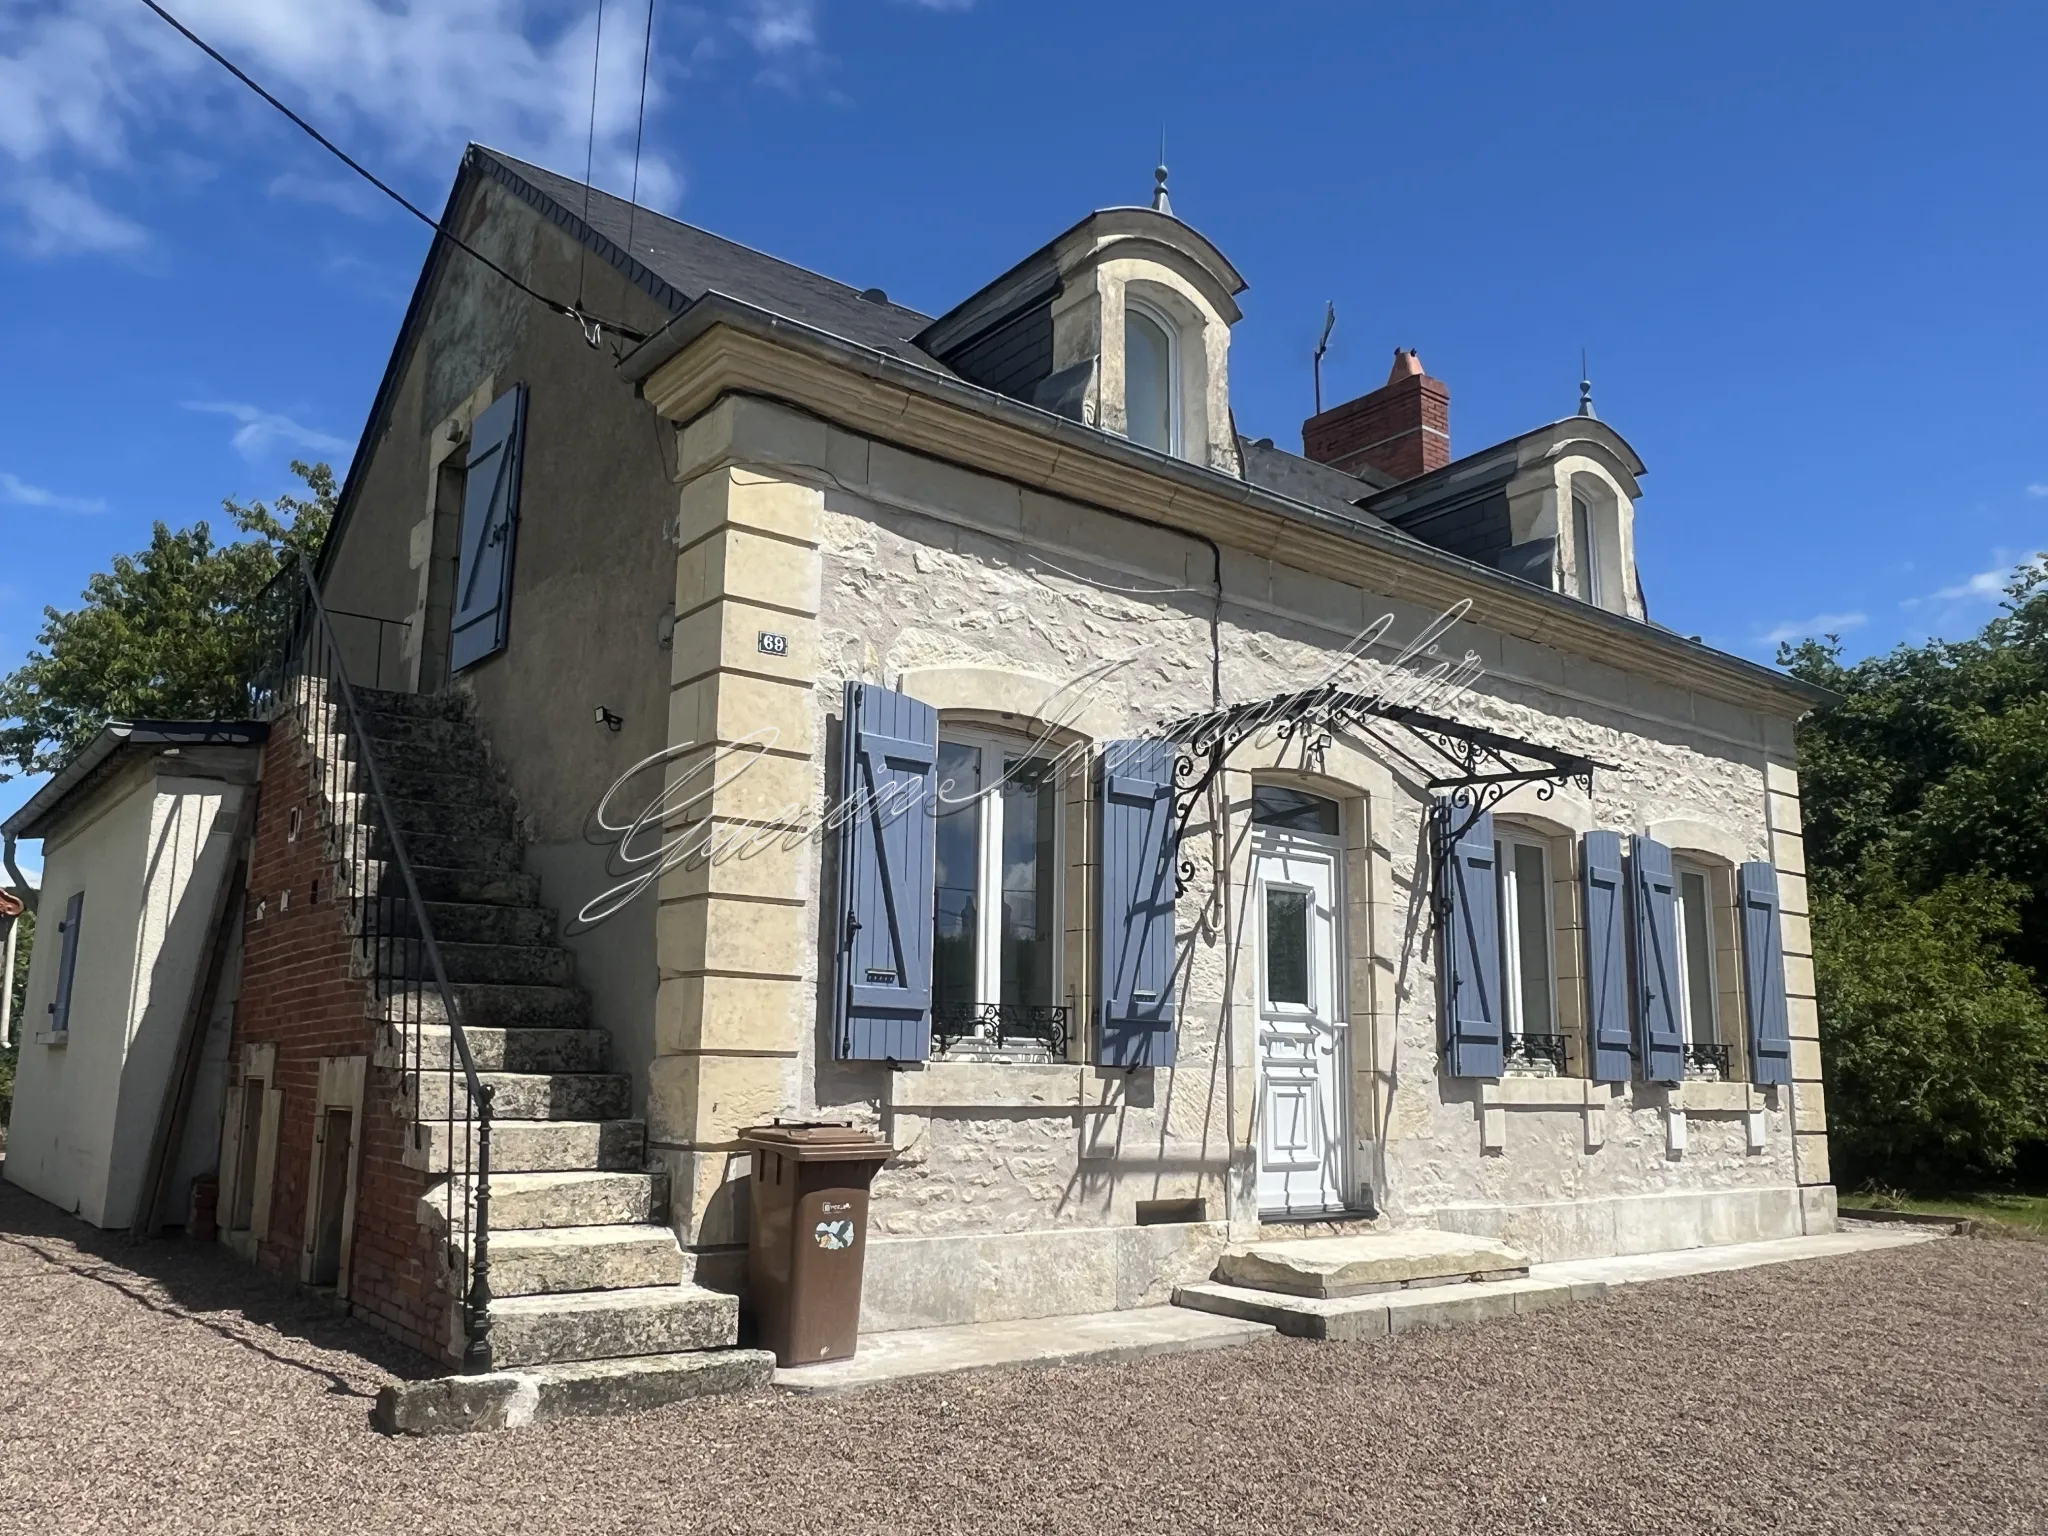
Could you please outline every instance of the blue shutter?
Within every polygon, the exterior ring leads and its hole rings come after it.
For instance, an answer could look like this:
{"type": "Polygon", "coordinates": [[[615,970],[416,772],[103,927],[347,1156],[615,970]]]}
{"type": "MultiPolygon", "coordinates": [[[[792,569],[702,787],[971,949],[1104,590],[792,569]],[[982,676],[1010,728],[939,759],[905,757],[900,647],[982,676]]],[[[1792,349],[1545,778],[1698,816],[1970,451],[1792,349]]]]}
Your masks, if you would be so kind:
{"type": "Polygon", "coordinates": [[[1781,922],[1776,869],[1767,862],[1747,862],[1739,868],[1739,885],[1752,1080],[1759,1084],[1789,1083],[1791,1049],[1781,935],[1781,922]]]}
{"type": "Polygon", "coordinates": [[[1582,884],[1585,912],[1588,1018],[1587,1036],[1592,1080],[1604,1082],[1626,1082],[1632,1077],[1632,1025],[1629,1012],[1627,913],[1629,907],[1621,834],[1597,829],[1584,835],[1582,846],[1582,884]]]}
{"type": "Polygon", "coordinates": [[[61,947],[55,1000],[49,1007],[52,1032],[68,1032],[84,894],[80,891],[72,893],[67,902],[64,918],[60,922],[61,947]]]}
{"type": "Polygon", "coordinates": [[[1503,1072],[1502,956],[1497,855],[1491,814],[1479,814],[1450,847],[1444,846],[1455,825],[1470,816],[1469,810],[1440,800],[1432,811],[1443,889],[1440,894],[1438,963],[1442,978],[1446,1068],[1452,1076],[1499,1077],[1503,1072]]]}
{"type": "Polygon", "coordinates": [[[491,403],[474,425],[467,462],[456,593],[450,644],[450,670],[466,668],[504,648],[508,637],[510,590],[523,460],[526,390],[523,384],[491,403]]]}
{"type": "Polygon", "coordinates": [[[1684,1076],[1684,1045],[1681,1025],[1676,883],[1670,848],[1648,837],[1634,837],[1631,859],[1634,906],[1638,1044],[1646,1080],[1677,1084],[1684,1076]]]}
{"type": "Polygon", "coordinates": [[[1106,1066],[1164,1067],[1175,1060],[1175,912],[1178,853],[1173,797],[1175,746],[1163,741],[1127,740],[1106,742],[1097,781],[1101,846],[1098,995],[1101,999],[1097,1061],[1106,1066]]]}
{"type": "Polygon", "coordinates": [[[846,686],[840,783],[848,804],[839,830],[841,922],[835,1009],[835,1054],[839,1059],[922,1061],[930,1054],[934,905],[937,714],[929,705],[880,687],[850,681],[846,686]]]}

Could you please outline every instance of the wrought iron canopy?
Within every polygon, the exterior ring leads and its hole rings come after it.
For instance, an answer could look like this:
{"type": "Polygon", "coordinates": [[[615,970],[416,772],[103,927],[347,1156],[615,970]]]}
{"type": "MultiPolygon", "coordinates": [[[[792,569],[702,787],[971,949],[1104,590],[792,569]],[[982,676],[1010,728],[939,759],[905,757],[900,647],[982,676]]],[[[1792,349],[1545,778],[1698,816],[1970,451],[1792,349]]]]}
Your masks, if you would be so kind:
{"type": "MultiPolygon", "coordinates": [[[[1467,812],[1453,839],[1514,789],[1524,784],[1537,784],[1539,798],[1549,799],[1559,786],[1575,781],[1590,795],[1594,770],[1615,765],[1386,701],[1382,695],[1353,692],[1327,686],[1192,716],[1169,727],[1168,737],[1182,745],[1175,767],[1175,831],[1183,833],[1200,799],[1241,744],[1269,730],[1280,741],[1302,741],[1312,753],[1328,747],[1336,732],[1371,721],[1393,724],[1418,740],[1449,767],[1427,779],[1427,786],[1467,812]]],[[[1183,865],[1183,885],[1191,871],[1183,865]]]]}

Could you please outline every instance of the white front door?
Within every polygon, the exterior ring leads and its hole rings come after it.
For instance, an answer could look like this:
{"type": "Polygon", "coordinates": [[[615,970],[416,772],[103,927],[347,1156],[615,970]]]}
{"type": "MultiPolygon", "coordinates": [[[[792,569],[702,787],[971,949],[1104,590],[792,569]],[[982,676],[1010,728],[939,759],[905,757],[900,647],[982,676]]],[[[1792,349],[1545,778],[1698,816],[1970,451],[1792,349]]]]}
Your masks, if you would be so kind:
{"type": "Polygon", "coordinates": [[[1345,1149],[1348,1133],[1348,1077],[1341,966],[1340,843],[1294,833],[1262,833],[1255,850],[1253,932],[1259,955],[1259,1204],[1262,1215],[1338,1211],[1346,1207],[1345,1149]]]}

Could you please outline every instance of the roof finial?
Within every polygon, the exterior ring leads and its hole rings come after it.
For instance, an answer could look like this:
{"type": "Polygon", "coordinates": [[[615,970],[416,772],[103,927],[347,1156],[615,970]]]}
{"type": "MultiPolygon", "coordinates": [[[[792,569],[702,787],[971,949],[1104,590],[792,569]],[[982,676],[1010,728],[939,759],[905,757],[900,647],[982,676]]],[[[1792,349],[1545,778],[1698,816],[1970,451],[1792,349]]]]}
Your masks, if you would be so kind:
{"type": "Polygon", "coordinates": [[[1598,419],[1594,407],[1592,397],[1592,387],[1587,366],[1585,351],[1582,347],[1582,378],[1580,382],[1580,399],[1577,415],[1584,418],[1598,419]]]}
{"type": "Polygon", "coordinates": [[[1162,125],[1159,162],[1155,170],[1155,187],[1152,199],[1152,206],[1154,210],[1171,216],[1172,212],[1168,190],[1169,171],[1166,162],[1165,132],[1162,125]]]}

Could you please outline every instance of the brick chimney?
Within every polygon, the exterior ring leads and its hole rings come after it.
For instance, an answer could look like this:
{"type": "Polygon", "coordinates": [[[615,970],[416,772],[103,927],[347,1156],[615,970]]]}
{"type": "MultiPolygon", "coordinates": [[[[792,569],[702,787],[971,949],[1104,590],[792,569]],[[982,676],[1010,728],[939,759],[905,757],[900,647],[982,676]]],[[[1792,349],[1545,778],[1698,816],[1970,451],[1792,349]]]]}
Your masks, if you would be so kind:
{"type": "Polygon", "coordinates": [[[1354,474],[1368,465],[1403,481],[1449,464],[1451,458],[1448,425],[1448,386],[1425,375],[1417,352],[1396,347],[1388,382],[1380,389],[1315,416],[1303,424],[1304,456],[1354,474]]]}

